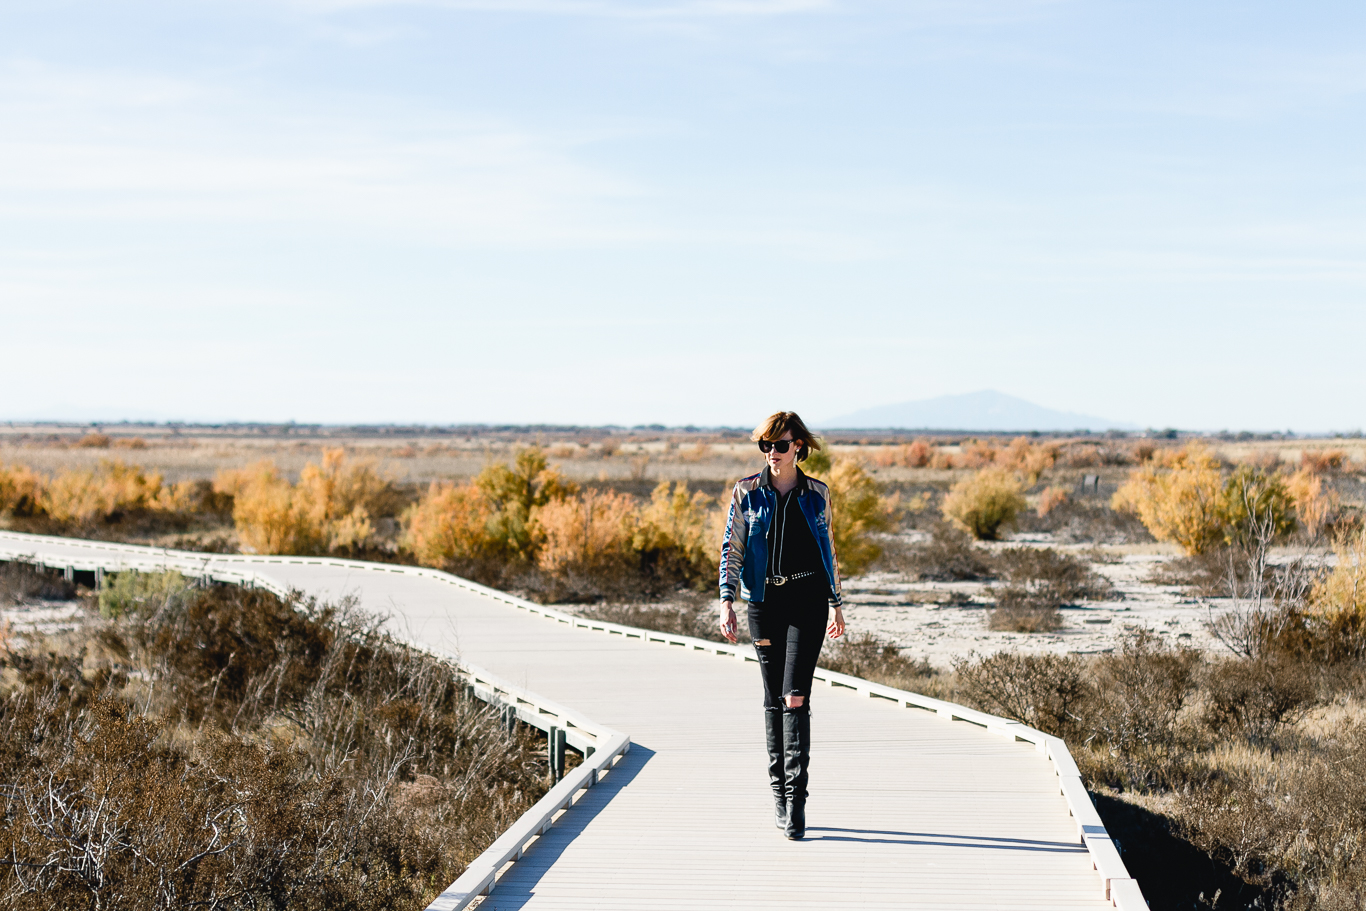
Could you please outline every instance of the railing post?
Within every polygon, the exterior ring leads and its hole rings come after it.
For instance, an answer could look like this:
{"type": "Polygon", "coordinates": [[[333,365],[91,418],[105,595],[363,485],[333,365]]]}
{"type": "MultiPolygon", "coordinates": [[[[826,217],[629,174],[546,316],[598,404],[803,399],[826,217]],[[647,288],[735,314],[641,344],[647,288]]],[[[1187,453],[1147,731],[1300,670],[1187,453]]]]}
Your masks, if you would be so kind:
{"type": "Polygon", "coordinates": [[[565,768],[566,731],[556,726],[551,726],[548,733],[548,761],[553,783],[561,780],[564,774],[565,768]]]}
{"type": "Polygon", "coordinates": [[[63,578],[66,583],[74,583],[74,567],[68,565],[63,568],[63,578]]]}

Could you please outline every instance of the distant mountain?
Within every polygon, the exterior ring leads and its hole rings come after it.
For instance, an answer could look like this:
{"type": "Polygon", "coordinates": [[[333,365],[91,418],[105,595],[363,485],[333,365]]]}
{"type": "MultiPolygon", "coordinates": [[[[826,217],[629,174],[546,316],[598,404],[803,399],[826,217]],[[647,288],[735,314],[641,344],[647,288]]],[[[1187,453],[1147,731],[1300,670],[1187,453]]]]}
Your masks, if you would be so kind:
{"type": "Polygon", "coordinates": [[[818,427],[830,429],[884,429],[988,431],[1009,431],[1138,430],[1138,426],[1098,417],[1049,409],[1021,399],[991,390],[975,392],[870,408],[816,422],[818,427]]]}

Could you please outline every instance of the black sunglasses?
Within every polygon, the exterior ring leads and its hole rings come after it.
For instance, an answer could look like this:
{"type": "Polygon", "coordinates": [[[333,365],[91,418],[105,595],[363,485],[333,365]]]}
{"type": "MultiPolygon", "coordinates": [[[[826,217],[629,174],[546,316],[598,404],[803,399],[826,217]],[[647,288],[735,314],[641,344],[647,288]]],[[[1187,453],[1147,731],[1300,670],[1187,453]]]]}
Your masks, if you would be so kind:
{"type": "Polygon", "coordinates": [[[796,445],[800,448],[802,444],[801,441],[785,440],[769,441],[771,440],[759,440],[758,445],[761,452],[766,453],[776,449],[779,454],[786,454],[791,446],[796,445]]]}

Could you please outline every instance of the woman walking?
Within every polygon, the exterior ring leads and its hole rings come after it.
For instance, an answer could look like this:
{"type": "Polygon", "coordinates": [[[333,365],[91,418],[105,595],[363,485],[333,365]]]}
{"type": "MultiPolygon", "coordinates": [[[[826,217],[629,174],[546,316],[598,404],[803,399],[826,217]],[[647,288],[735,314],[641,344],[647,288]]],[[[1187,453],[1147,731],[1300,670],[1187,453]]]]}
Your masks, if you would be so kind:
{"type": "Polygon", "coordinates": [[[831,533],[832,519],[829,486],[805,475],[797,465],[820,446],[795,412],[776,412],[751,434],[767,460],[764,470],[735,484],[720,561],[721,631],[730,642],[737,642],[734,601],[737,595],[748,602],[748,625],[762,673],[770,779],[775,801],[775,822],[790,840],[804,837],[810,743],[810,697],[814,670],[827,631],[833,640],[844,633],[838,566],[831,533]]]}

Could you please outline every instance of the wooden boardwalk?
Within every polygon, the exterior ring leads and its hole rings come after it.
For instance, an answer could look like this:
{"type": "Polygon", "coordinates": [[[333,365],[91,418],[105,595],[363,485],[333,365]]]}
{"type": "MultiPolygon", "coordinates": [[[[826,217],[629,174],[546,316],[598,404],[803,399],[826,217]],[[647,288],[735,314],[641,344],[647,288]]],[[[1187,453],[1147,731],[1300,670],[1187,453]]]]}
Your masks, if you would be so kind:
{"type": "Polygon", "coordinates": [[[766,775],[757,667],[734,657],[557,622],[429,572],[321,558],[224,557],[0,533],[0,557],[82,569],[173,566],[186,573],[231,580],[244,572],[327,599],[356,595],[364,608],[390,615],[392,632],[416,644],[485,669],[498,677],[630,736],[632,748],[504,873],[480,908],[492,909],[835,909],[1146,909],[1138,892],[1099,827],[1090,825],[1087,845],[1077,835],[1084,808],[1073,817],[1059,787],[1059,765],[1033,745],[843,687],[817,688],[812,698],[813,738],[807,839],[790,843],[773,827],[766,775]]]}

